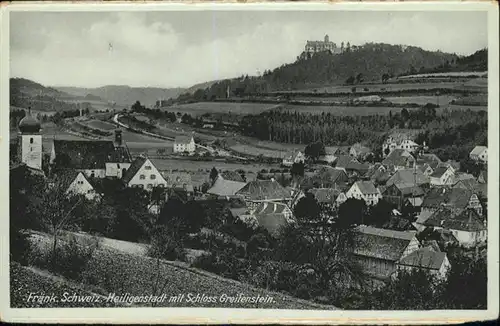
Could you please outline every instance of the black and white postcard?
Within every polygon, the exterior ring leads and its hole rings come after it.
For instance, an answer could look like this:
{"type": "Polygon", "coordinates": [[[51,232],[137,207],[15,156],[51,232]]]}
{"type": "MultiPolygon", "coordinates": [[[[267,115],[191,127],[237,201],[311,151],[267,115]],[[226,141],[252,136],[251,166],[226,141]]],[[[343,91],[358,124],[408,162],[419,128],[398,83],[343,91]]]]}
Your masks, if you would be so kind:
{"type": "Polygon", "coordinates": [[[444,323],[498,318],[498,128],[498,6],[492,2],[438,3],[393,3],[111,4],[8,4],[1,7],[0,207],[2,211],[0,313],[4,320],[13,322],[228,323],[444,323]]]}

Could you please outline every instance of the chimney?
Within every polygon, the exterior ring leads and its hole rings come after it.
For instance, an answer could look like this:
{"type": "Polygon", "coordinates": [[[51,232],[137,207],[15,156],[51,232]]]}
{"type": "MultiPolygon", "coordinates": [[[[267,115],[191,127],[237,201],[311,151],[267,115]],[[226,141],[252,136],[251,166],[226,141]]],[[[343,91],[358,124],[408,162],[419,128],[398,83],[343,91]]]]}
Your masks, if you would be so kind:
{"type": "Polygon", "coordinates": [[[117,146],[121,146],[122,144],[122,131],[120,129],[116,129],[118,130],[115,130],[115,145],[117,146]]]}

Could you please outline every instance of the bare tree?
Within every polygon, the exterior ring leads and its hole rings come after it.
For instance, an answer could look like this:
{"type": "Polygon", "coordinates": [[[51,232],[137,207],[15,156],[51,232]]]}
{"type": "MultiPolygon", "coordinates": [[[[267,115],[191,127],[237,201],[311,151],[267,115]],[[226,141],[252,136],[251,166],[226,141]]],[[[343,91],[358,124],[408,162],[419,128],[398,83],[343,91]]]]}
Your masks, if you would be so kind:
{"type": "Polygon", "coordinates": [[[78,214],[74,214],[75,209],[85,200],[83,196],[77,196],[67,192],[63,182],[59,181],[53,183],[48,183],[42,191],[39,198],[37,210],[39,214],[39,218],[43,228],[52,235],[52,258],[54,263],[56,261],[58,237],[61,231],[65,229],[71,224],[76,223],[79,217],[78,214]]]}

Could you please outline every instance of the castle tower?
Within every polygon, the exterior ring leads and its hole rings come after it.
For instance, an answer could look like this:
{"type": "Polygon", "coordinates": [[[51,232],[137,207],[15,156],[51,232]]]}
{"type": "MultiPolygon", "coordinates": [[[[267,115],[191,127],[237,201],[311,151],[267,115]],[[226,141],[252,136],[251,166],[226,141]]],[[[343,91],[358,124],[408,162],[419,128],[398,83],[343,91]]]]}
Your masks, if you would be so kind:
{"type": "Polygon", "coordinates": [[[29,167],[37,169],[42,169],[42,135],[40,134],[41,126],[40,122],[31,115],[31,108],[28,113],[19,123],[18,146],[18,151],[19,161],[26,164],[29,167]]]}
{"type": "Polygon", "coordinates": [[[325,43],[329,43],[329,36],[327,35],[325,35],[324,40],[325,43]]]}

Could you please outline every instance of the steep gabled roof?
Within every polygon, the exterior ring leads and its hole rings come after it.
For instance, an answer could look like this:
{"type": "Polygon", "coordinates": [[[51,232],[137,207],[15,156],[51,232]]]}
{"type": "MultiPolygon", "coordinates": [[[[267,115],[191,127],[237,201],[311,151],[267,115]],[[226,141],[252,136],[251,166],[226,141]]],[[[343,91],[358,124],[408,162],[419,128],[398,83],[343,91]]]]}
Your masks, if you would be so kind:
{"type": "Polygon", "coordinates": [[[470,155],[479,155],[485,150],[487,150],[487,147],[485,146],[476,146],[470,153],[470,155]]]}
{"type": "Polygon", "coordinates": [[[174,142],[178,144],[186,144],[190,143],[193,138],[193,136],[189,135],[178,135],[180,136],[176,136],[174,142]]]}
{"type": "Polygon", "coordinates": [[[411,232],[397,231],[377,228],[366,226],[359,226],[354,238],[354,253],[358,255],[376,258],[393,261],[398,261],[411,241],[415,238],[415,233],[411,232]]]}
{"type": "Polygon", "coordinates": [[[354,161],[358,161],[355,158],[349,155],[339,155],[336,160],[336,167],[342,168],[346,168],[350,162],[354,161]]]}
{"type": "Polygon", "coordinates": [[[220,173],[218,174],[225,180],[241,182],[245,182],[243,178],[239,173],[235,171],[228,170],[220,173]]]}
{"type": "Polygon", "coordinates": [[[333,146],[325,146],[325,155],[333,155],[338,154],[339,150],[339,147],[333,146]]]}
{"type": "Polygon", "coordinates": [[[409,184],[414,185],[412,184],[416,183],[416,185],[421,185],[429,183],[429,178],[425,175],[420,170],[416,169],[408,168],[410,169],[401,169],[395,172],[389,179],[386,183],[387,185],[398,184],[409,184]]]}
{"type": "Polygon", "coordinates": [[[426,195],[423,202],[422,207],[431,208],[438,208],[442,206],[449,207],[455,209],[464,209],[468,204],[473,192],[467,189],[457,188],[432,188],[426,195]]]}
{"type": "Polygon", "coordinates": [[[68,166],[62,166],[63,168],[84,169],[105,169],[105,162],[122,163],[124,162],[129,163],[131,159],[127,151],[123,148],[115,149],[114,143],[111,141],[94,141],[72,140],[53,140],[53,147],[57,158],[65,156],[64,164],[68,166]]]}
{"type": "Polygon", "coordinates": [[[434,251],[428,248],[421,248],[400,259],[398,263],[400,265],[429,269],[434,270],[439,270],[444,262],[447,253],[434,251]]]}
{"type": "Polygon", "coordinates": [[[383,161],[382,163],[387,166],[406,166],[406,165],[408,161],[413,162],[414,160],[413,156],[407,150],[403,149],[394,149],[383,161]]]}
{"type": "Polygon", "coordinates": [[[436,178],[441,178],[448,169],[448,167],[440,166],[435,169],[431,175],[431,177],[436,178]]]}
{"type": "Polygon", "coordinates": [[[78,174],[82,173],[82,172],[71,169],[65,169],[58,171],[56,175],[55,176],[55,181],[61,185],[62,189],[66,190],[71,185],[78,175],[78,174]]]}
{"type": "Polygon", "coordinates": [[[246,184],[243,188],[236,192],[237,195],[241,195],[246,197],[250,200],[278,200],[291,199],[291,193],[281,186],[278,182],[271,180],[255,180],[257,181],[252,181],[246,184]]]}
{"type": "Polygon", "coordinates": [[[311,195],[312,193],[318,203],[325,204],[330,204],[335,203],[336,200],[342,191],[338,189],[328,188],[313,188],[308,191],[311,195]]]}
{"type": "Polygon", "coordinates": [[[125,184],[128,184],[137,173],[147,160],[147,158],[143,156],[139,156],[134,159],[129,168],[126,172],[124,176],[122,176],[122,179],[125,184]]]}
{"type": "Polygon", "coordinates": [[[487,229],[480,217],[474,209],[465,209],[458,212],[444,207],[442,207],[433,213],[424,223],[424,225],[436,227],[441,227],[445,229],[452,230],[458,230],[471,232],[482,231],[487,229]]]}
{"type": "Polygon", "coordinates": [[[357,152],[361,155],[363,155],[371,153],[371,149],[370,148],[359,143],[355,143],[351,148],[351,150],[355,150],[357,152]]]}
{"type": "Polygon", "coordinates": [[[366,195],[371,194],[378,194],[379,192],[373,183],[374,182],[368,181],[358,181],[352,186],[357,185],[361,192],[366,195]]]}
{"type": "Polygon", "coordinates": [[[227,180],[219,176],[214,183],[210,189],[208,189],[207,193],[210,194],[220,196],[233,196],[240,190],[247,185],[245,184],[247,183],[237,181],[227,180]]]}

